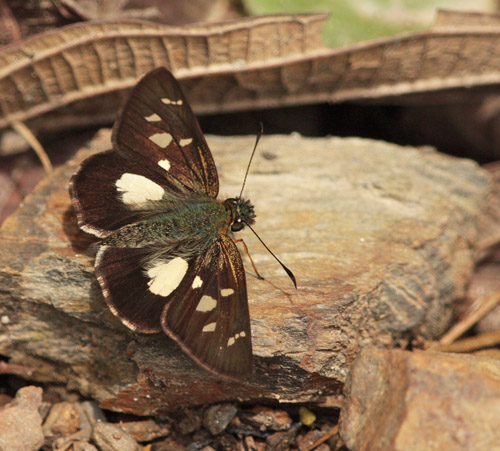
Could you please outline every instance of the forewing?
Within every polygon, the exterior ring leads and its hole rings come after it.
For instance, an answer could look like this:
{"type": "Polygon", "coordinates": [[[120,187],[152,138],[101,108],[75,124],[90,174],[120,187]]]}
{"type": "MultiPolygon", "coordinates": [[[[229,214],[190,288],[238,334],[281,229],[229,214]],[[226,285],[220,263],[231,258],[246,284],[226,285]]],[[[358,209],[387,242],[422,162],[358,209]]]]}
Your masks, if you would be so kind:
{"type": "Polygon", "coordinates": [[[114,150],[93,156],[84,161],[70,183],[70,192],[77,215],[79,226],[85,231],[102,238],[123,225],[136,221],[155,212],[160,205],[156,202],[161,201],[161,208],[168,209],[168,203],[198,195],[216,197],[218,190],[218,176],[212,156],[198,123],[175,78],[164,67],[149,73],[134,87],[115,125],[113,132],[114,150]]]}
{"type": "Polygon", "coordinates": [[[102,238],[122,226],[141,219],[145,211],[152,211],[154,207],[153,201],[165,200],[174,196],[173,192],[165,183],[164,177],[140,162],[126,159],[114,151],[107,151],[93,156],[84,161],[80,168],[73,176],[70,182],[70,192],[80,228],[86,232],[102,238]]]}
{"type": "Polygon", "coordinates": [[[232,240],[223,234],[220,241],[215,244],[204,254],[196,258],[190,271],[163,311],[161,321],[163,330],[177,342],[200,365],[217,374],[233,378],[247,376],[251,373],[252,363],[252,350],[250,325],[244,267],[238,250],[232,240]]]}
{"type": "Polygon", "coordinates": [[[182,92],[178,82],[166,68],[158,68],[145,75],[133,89],[113,129],[113,146],[124,156],[148,166],[180,189],[205,194],[215,198],[218,193],[218,177],[213,158],[195,116],[182,92]]]}

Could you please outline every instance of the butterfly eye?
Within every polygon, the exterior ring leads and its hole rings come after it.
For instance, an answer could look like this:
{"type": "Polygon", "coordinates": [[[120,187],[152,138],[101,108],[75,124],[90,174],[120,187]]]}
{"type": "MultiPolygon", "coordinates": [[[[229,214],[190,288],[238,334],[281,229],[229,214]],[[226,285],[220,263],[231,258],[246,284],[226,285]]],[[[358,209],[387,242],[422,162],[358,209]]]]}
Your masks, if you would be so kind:
{"type": "Polygon", "coordinates": [[[244,223],[240,220],[242,219],[237,219],[231,226],[231,231],[236,232],[242,230],[244,226],[244,223]]]}

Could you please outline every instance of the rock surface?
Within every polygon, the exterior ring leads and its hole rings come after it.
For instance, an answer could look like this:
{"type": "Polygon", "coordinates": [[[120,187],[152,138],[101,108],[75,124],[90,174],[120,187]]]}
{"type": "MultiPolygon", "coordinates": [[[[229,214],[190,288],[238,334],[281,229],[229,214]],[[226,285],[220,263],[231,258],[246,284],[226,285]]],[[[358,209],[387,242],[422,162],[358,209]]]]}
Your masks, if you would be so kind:
{"type": "Polygon", "coordinates": [[[340,435],[349,449],[433,451],[480,450],[497,449],[500,442],[500,362],[496,359],[468,355],[372,349],[363,350],[352,367],[345,388],[345,408],[341,410],[340,435]]]}
{"type": "MultiPolygon", "coordinates": [[[[254,372],[246,381],[223,381],[199,368],[166,336],[133,334],[107,310],[94,275],[92,255],[86,249],[95,240],[78,229],[67,190],[68,182],[82,158],[109,147],[110,134],[106,129],[72,161],[42,182],[16,213],[3,224],[0,234],[0,301],[4,320],[0,325],[0,353],[34,368],[33,379],[58,382],[98,400],[105,408],[146,415],[169,411],[181,406],[219,402],[230,399],[311,402],[327,405],[340,392],[350,364],[363,346],[392,347],[405,344],[415,331],[431,338],[440,335],[450,324],[453,303],[462,297],[473,270],[475,245],[479,238],[491,188],[487,174],[474,163],[433,152],[368,140],[330,138],[310,139],[297,136],[263,136],[245,187],[245,196],[255,204],[257,216],[256,230],[269,246],[296,275],[299,287],[296,291],[284,272],[248,229],[238,235],[245,240],[264,280],[256,279],[245,255],[254,351],[254,372]]],[[[208,137],[220,175],[221,198],[238,195],[254,137],[208,137]]]]}

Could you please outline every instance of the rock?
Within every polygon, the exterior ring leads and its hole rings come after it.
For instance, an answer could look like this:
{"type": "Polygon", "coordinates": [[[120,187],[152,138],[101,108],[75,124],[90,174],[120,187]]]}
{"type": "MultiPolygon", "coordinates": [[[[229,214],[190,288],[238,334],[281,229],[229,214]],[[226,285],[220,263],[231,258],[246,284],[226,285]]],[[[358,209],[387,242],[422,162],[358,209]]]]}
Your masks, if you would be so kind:
{"type": "Polygon", "coordinates": [[[42,430],[42,419],[38,410],[42,403],[42,389],[38,387],[29,386],[20,389],[11,403],[0,409],[0,450],[5,451],[36,451],[44,444],[44,436],[42,430]]]}
{"type": "Polygon", "coordinates": [[[120,428],[124,430],[130,434],[136,441],[141,442],[148,442],[160,438],[167,436],[170,432],[170,428],[165,425],[161,426],[154,421],[150,419],[150,420],[127,422],[120,422],[120,428]]]}
{"type": "Polygon", "coordinates": [[[186,435],[191,433],[197,430],[202,426],[203,418],[203,413],[200,408],[196,410],[192,409],[185,409],[182,415],[178,416],[174,426],[181,434],[186,435]]]}
{"type": "Polygon", "coordinates": [[[71,451],[98,451],[96,447],[93,445],[89,443],[85,442],[79,442],[77,441],[72,443],[72,446],[71,451]]]}
{"type": "Polygon", "coordinates": [[[84,428],[86,429],[81,429],[73,434],[55,439],[52,445],[54,450],[66,450],[71,449],[71,445],[75,451],[77,449],[86,450],[86,445],[88,445],[89,451],[96,448],[91,444],[89,443],[92,435],[92,428],[84,428]]]}
{"type": "Polygon", "coordinates": [[[81,413],[82,424],[82,428],[90,427],[94,425],[98,422],[106,422],[106,417],[103,411],[95,401],[87,400],[77,404],[77,406],[81,413]]]}
{"type": "MultiPolygon", "coordinates": [[[[308,449],[315,443],[320,439],[321,439],[324,434],[320,431],[316,430],[311,430],[303,434],[299,434],[297,437],[297,444],[299,451],[303,451],[308,449]]],[[[313,448],[316,451],[330,451],[330,447],[325,443],[323,443],[313,448]]]]}
{"type": "Polygon", "coordinates": [[[46,437],[58,436],[68,436],[78,431],[81,424],[80,413],[73,403],[67,402],[61,402],[53,405],[43,425],[43,432],[46,437]]]}
{"type": "Polygon", "coordinates": [[[289,415],[286,411],[269,408],[269,407],[258,406],[249,411],[241,412],[239,415],[242,421],[255,427],[262,431],[270,430],[277,431],[286,430],[290,428],[292,421],[289,415]]]}
{"type": "Polygon", "coordinates": [[[13,401],[13,398],[9,395],[2,393],[0,393],[0,409],[9,404],[13,401]]]}
{"type": "Polygon", "coordinates": [[[151,444],[151,451],[185,451],[187,447],[183,445],[171,437],[168,437],[167,439],[151,444]]]}
{"type": "Polygon", "coordinates": [[[111,423],[99,422],[94,425],[92,437],[98,448],[102,451],[139,451],[141,448],[132,436],[116,425],[111,423]]]}
{"type": "Polygon", "coordinates": [[[276,432],[269,435],[266,439],[267,451],[288,451],[295,443],[297,432],[297,428],[292,428],[287,431],[276,432]]]}
{"type": "Polygon", "coordinates": [[[340,419],[340,435],[349,449],[433,451],[486,450],[497,449],[500,442],[500,362],[494,359],[465,355],[428,352],[413,352],[394,350],[379,350],[371,348],[362,351],[352,368],[345,387],[345,402],[340,419]]]}
{"type": "Polygon", "coordinates": [[[261,442],[256,442],[254,438],[250,435],[244,437],[244,445],[246,450],[251,451],[265,451],[265,443],[261,442]]]}
{"type": "Polygon", "coordinates": [[[226,404],[222,404],[216,405],[211,406],[206,409],[203,421],[203,425],[209,430],[212,435],[217,435],[224,431],[231,420],[233,419],[237,412],[237,408],[232,404],[226,404]]]}
{"type": "MultiPolygon", "coordinates": [[[[132,332],[113,316],[105,304],[93,271],[94,258],[87,249],[95,240],[78,229],[67,190],[68,181],[82,159],[95,151],[109,148],[109,131],[103,131],[86,150],[40,183],[15,214],[7,219],[0,230],[0,303],[10,322],[0,325],[0,353],[9,356],[12,362],[35,368],[32,379],[57,382],[98,401],[103,408],[143,415],[155,415],[191,406],[227,402],[235,399],[325,404],[340,393],[349,367],[361,348],[371,345],[387,348],[404,345],[416,333],[435,339],[447,329],[452,319],[454,302],[462,299],[473,269],[483,221],[488,214],[488,200],[494,195],[486,172],[474,162],[416,149],[368,140],[330,138],[312,139],[295,136],[263,136],[243,193],[256,205],[257,217],[256,230],[269,246],[297,275],[298,291],[281,268],[249,230],[241,232],[265,281],[255,277],[245,255],[254,358],[254,372],[245,379],[226,382],[200,368],[165,334],[146,335],[132,332]],[[266,157],[272,150],[273,160],[266,157]]],[[[207,137],[220,173],[221,192],[229,196],[239,194],[248,155],[254,145],[254,137],[207,137]]]]}

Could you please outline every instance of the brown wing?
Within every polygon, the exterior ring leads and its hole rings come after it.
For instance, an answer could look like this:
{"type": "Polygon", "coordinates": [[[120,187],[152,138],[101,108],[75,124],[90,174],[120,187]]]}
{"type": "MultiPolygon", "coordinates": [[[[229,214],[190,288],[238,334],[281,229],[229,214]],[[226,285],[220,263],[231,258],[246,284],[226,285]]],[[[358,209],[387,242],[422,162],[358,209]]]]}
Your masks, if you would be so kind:
{"type": "Polygon", "coordinates": [[[123,225],[136,221],[149,211],[156,211],[161,200],[161,207],[168,210],[170,202],[200,196],[216,197],[218,193],[218,174],[210,151],[198,123],[177,82],[170,72],[160,67],[144,76],[133,89],[113,129],[114,150],[93,156],[84,161],[70,182],[70,191],[80,227],[87,232],[102,238],[123,225]]]}
{"type": "Polygon", "coordinates": [[[213,158],[196,118],[177,81],[166,68],[158,68],[145,75],[133,89],[113,130],[113,146],[125,157],[141,162],[149,167],[154,168],[168,180],[182,188],[215,198],[218,193],[218,177],[213,158]]]}
{"type": "Polygon", "coordinates": [[[252,355],[251,334],[244,269],[238,249],[232,240],[223,234],[220,240],[203,255],[198,257],[177,291],[178,295],[173,295],[163,312],[161,320],[163,330],[177,342],[200,365],[217,374],[232,378],[247,376],[251,373],[252,363],[252,355]]]}

